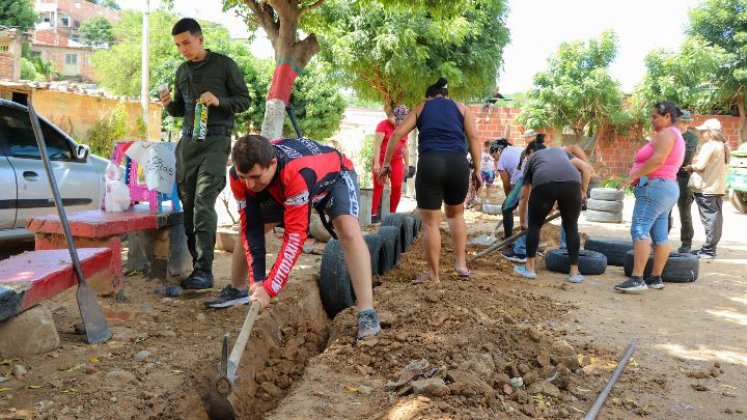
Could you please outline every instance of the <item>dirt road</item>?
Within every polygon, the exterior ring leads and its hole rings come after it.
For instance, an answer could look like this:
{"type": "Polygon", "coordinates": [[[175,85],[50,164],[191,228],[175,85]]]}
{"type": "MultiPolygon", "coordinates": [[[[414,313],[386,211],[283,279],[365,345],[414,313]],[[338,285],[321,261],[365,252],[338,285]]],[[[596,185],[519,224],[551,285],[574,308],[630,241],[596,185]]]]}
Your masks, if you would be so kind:
{"type": "MultiPolygon", "coordinates": [[[[379,337],[358,344],[354,340],[354,310],[347,310],[330,322],[321,310],[316,283],[320,256],[303,255],[286,291],[259,317],[240,371],[234,401],[241,418],[303,419],[526,418],[581,418],[604,385],[626,345],[636,339],[639,348],[599,418],[629,418],[642,415],[657,419],[747,419],[747,270],[747,231],[743,218],[727,210],[727,226],[718,259],[701,265],[700,280],[634,296],[614,294],[611,287],[623,279],[621,268],[611,266],[603,276],[590,276],[580,285],[567,284],[563,275],[541,271],[537,281],[520,280],[511,273],[512,266],[496,257],[477,262],[471,279],[458,279],[450,265],[448,238],[444,237],[443,282],[414,286],[409,283],[425,265],[418,244],[405,254],[398,267],[377,280],[375,299],[385,328],[379,337]],[[408,374],[425,381],[411,387],[408,374]]],[[[226,332],[237,333],[245,312],[245,307],[216,311],[203,309],[200,301],[210,293],[190,293],[177,298],[164,298],[152,292],[159,283],[136,275],[126,278],[127,304],[102,299],[116,337],[109,344],[87,345],[74,327],[79,321],[72,291],[48,303],[61,334],[62,348],[48,355],[0,360],[0,418],[121,419],[174,418],[206,418],[201,398],[217,366],[220,338],[226,332]],[[29,371],[20,379],[12,375],[16,364],[29,371]]],[[[582,231],[591,236],[627,236],[627,225],[602,225],[582,222],[582,231]]],[[[230,254],[218,253],[216,263],[217,288],[227,284],[230,254]]],[[[469,213],[472,233],[488,231],[494,218],[469,213]]],[[[543,242],[550,246],[558,240],[556,228],[544,232],[543,242]]],[[[696,224],[696,244],[703,230],[696,224]]]]}

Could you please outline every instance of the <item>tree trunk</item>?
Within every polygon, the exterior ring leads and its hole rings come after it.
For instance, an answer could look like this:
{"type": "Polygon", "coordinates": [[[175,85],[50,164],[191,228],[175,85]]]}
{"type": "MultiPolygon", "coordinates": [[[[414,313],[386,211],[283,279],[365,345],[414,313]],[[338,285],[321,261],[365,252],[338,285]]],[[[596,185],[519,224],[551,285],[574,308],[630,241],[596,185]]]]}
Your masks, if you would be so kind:
{"type": "Polygon", "coordinates": [[[268,139],[274,139],[282,136],[285,114],[285,108],[289,103],[294,81],[313,56],[321,50],[315,34],[309,34],[305,39],[298,41],[298,24],[302,15],[312,9],[320,6],[325,1],[321,0],[301,10],[297,1],[293,0],[279,0],[271,1],[245,0],[245,4],[250,8],[253,13],[256,23],[264,29],[273,46],[275,52],[276,66],[266,102],[266,110],[262,126],[261,134],[268,139]]]}
{"type": "Polygon", "coordinates": [[[737,98],[737,105],[739,113],[739,127],[738,134],[739,132],[738,146],[747,141],[747,115],[745,111],[745,98],[741,96],[737,98]]]}
{"type": "MultiPolygon", "coordinates": [[[[294,81],[313,56],[319,52],[320,48],[316,37],[312,34],[302,41],[291,46],[283,45],[276,45],[276,54],[282,54],[278,60],[273,76],[266,103],[266,110],[262,126],[261,134],[268,139],[274,139],[282,137],[285,117],[285,108],[289,103],[294,81]]],[[[293,42],[289,39],[279,38],[276,43],[281,44],[293,42]]]]}

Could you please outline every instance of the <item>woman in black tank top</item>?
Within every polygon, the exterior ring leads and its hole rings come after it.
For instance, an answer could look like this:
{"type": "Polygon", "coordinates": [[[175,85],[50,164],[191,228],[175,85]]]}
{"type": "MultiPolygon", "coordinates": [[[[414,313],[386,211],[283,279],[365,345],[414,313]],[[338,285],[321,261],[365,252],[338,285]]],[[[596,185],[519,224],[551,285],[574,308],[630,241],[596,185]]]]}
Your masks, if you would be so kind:
{"type": "MultiPolygon", "coordinates": [[[[424,230],[424,246],[429,272],[421,274],[412,282],[439,281],[439,259],[441,243],[439,227],[442,218],[441,207],[444,202],[454,251],[454,268],[458,277],[469,277],[471,273],[466,264],[466,224],[464,220],[464,202],[469,184],[470,170],[466,157],[467,149],[475,163],[474,173],[480,174],[481,145],[478,139],[474,114],[469,108],[448,98],[447,80],[441,78],[437,83],[428,87],[426,91],[426,101],[417,106],[392,134],[392,138],[401,138],[417,126],[420,132],[416,180],[416,199],[424,230]]],[[[382,165],[380,179],[386,179],[391,171],[390,162],[396,145],[390,142],[382,165]]],[[[473,180],[478,189],[482,184],[478,174],[473,180]]]]}

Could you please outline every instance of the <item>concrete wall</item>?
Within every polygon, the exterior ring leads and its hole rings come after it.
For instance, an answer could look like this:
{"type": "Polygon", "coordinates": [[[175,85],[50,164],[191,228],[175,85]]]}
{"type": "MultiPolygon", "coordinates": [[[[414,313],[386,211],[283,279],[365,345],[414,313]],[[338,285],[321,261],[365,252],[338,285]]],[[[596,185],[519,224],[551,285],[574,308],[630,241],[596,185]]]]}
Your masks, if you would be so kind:
{"type": "Polygon", "coordinates": [[[85,81],[94,81],[94,69],[89,59],[94,50],[87,48],[57,47],[57,46],[35,44],[31,46],[31,51],[40,53],[42,58],[49,61],[54,62],[55,70],[65,78],[73,78],[85,81]],[[66,54],[75,54],[77,57],[77,70],[73,72],[68,71],[65,67],[65,58],[66,54]]]}
{"type": "MultiPolygon", "coordinates": [[[[88,129],[101,119],[109,115],[116,107],[120,101],[108,98],[82,95],[73,93],[45,90],[34,90],[33,97],[35,107],[38,113],[54,123],[74,138],[84,140],[88,129]]],[[[153,102],[149,106],[149,121],[148,140],[159,140],[161,136],[160,132],[161,124],[161,106],[153,102]]],[[[129,117],[128,126],[133,128],[128,135],[135,139],[138,115],[141,116],[140,103],[135,101],[125,101],[129,117]]]]}

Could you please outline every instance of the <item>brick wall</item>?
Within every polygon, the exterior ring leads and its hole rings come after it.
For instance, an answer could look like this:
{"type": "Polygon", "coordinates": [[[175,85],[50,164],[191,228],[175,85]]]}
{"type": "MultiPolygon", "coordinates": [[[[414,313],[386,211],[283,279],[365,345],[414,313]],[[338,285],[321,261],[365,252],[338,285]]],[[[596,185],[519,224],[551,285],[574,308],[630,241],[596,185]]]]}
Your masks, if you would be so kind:
{"type": "Polygon", "coordinates": [[[12,54],[6,53],[0,53],[0,79],[15,80],[15,58],[12,54]]]}
{"type": "MultiPolygon", "coordinates": [[[[645,142],[640,129],[631,128],[626,135],[614,135],[604,130],[600,134],[591,163],[603,179],[621,176],[627,173],[632,164],[635,153],[645,142]]],[[[517,108],[503,107],[495,107],[485,108],[479,105],[470,106],[477,117],[477,126],[478,136],[481,141],[492,140],[501,137],[507,137],[513,144],[524,145],[525,141],[520,135],[526,130],[515,121],[521,110],[517,108]]],[[[708,118],[716,118],[721,121],[724,132],[733,150],[739,145],[739,136],[738,132],[739,118],[731,116],[694,115],[693,127],[699,125],[708,118]]],[[[552,130],[537,130],[547,134],[547,145],[561,145],[561,141],[552,130]]]]}

